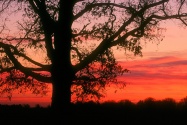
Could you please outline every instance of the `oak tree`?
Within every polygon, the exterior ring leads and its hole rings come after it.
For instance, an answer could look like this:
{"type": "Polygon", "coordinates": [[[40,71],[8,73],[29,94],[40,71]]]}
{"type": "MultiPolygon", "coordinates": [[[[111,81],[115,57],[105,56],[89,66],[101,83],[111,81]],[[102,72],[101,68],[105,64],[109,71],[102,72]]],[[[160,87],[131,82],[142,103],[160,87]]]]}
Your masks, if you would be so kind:
{"type": "Polygon", "coordinates": [[[1,18],[0,51],[1,93],[8,93],[10,98],[12,90],[18,89],[21,93],[24,89],[29,89],[36,93],[41,93],[45,94],[46,84],[52,84],[52,97],[51,106],[56,109],[65,109],[71,104],[71,95],[74,93],[78,100],[88,98],[102,97],[102,93],[106,86],[111,83],[113,84],[118,83],[117,76],[129,71],[118,64],[114,51],[115,49],[132,52],[136,55],[142,55],[141,48],[142,50],[141,42],[146,40],[150,41],[157,40],[162,40],[162,29],[160,26],[160,21],[171,19],[178,19],[184,22],[187,15],[185,12],[185,1],[163,0],[68,0],[0,0],[1,9],[1,18]],[[10,22],[6,19],[13,20],[17,20],[17,30],[7,26],[10,22]],[[16,19],[7,17],[13,13],[20,14],[16,19]],[[39,55],[38,59],[35,54],[39,55]],[[15,30],[15,33],[10,32],[15,30]]]}

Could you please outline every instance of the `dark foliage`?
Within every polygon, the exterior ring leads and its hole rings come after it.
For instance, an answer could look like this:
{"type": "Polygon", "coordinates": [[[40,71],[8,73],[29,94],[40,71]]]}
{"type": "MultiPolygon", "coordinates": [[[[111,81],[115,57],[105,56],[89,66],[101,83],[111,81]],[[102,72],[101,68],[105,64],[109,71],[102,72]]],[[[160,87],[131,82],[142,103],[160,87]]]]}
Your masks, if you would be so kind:
{"type": "MultiPolygon", "coordinates": [[[[156,100],[149,98],[142,101],[140,101],[136,104],[131,102],[128,100],[117,102],[119,103],[113,102],[106,102],[101,104],[92,102],[83,103],[79,102],[71,105],[71,109],[68,113],[68,120],[70,125],[128,125],[172,125],[185,125],[187,122],[186,115],[187,117],[187,104],[184,98],[181,102],[176,102],[172,99],[156,100]]],[[[56,117],[53,117],[53,113],[50,107],[45,108],[38,105],[35,107],[29,107],[29,105],[0,105],[0,120],[3,125],[39,125],[52,124],[56,125],[58,123],[54,123],[56,117]]],[[[63,115],[58,117],[63,120],[63,115]]]]}
{"type": "Polygon", "coordinates": [[[30,90],[35,94],[46,94],[47,85],[43,83],[51,83],[53,88],[51,104],[53,108],[66,110],[70,104],[72,94],[77,97],[77,101],[84,101],[91,98],[94,100],[99,99],[105,95],[106,86],[111,84],[117,84],[121,83],[124,85],[125,81],[118,81],[118,77],[129,71],[119,63],[116,53],[116,49],[128,57],[132,54],[142,56],[142,48],[145,43],[149,42],[157,44],[163,40],[164,36],[163,32],[165,31],[161,24],[162,21],[177,19],[187,26],[186,0],[70,0],[72,1],[64,0],[0,0],[0,87],[0,95],[5,94],[10,99],[15,89],[20,93],[30,90]],[[13,25],[9,27],[10,24],[16,24],[16,27],[13,25]]]}

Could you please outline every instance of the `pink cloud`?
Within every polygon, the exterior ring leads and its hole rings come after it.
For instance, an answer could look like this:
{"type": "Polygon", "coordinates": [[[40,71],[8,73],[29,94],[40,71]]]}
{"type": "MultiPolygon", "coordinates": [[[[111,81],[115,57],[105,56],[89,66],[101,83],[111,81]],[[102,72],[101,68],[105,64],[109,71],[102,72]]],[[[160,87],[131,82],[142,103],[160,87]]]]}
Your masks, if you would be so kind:
{"type": "Polygon", "coordinates": [[[187,60],[183,58],[172,56],[165,56],[163,57],[158,57],[150,58],[145,60],[141,60],[128,62],[123,61],[119,62],[123,67],[129,69],[131,73],[127,73],[120,77],[118,78],[121,80],[126,82],[126,87],[122,90],[115,94],[112,90],[113,90],[112,87],[105,100],[108,99],[112,100],[128,99],[132,101],[137,102],[144,99],[148,97],[152,97],[156,99],[172,98],[178,101],[186,96],[187,96],[187,60]]]}
{"type": "MultiPolygon", "coordinates": [[[[120,89],[115,86],[111,86],[106,88],[106,97],[101,100],[102,101],[112,100],[119,101],[124,99],[128,99],[134,102],[139,102],[137,101],[142,100],[148,97],[152,97],[156,99],[173,98],[178,101],[186,96],[187,96],[187,61],[186,59],[174,56],[162,56],[164,57],[159,57],[149,58],[144,60],[132,61],[126,62],[128,61],[120,61],[119,63],[125,68],[129,69],[131,73],[127,73],[117,79],[124,81],[125,83],[126,81],[126,87],[123,88],[125,89],[120,89]]],[[[46,106],[50,104],[51,98],[50,91],[47,96],[42,97],[38,97],[33,95],[27,94],[24,96],[18,95],[14,95],[11,102],[4,98],[0,98],[0,103],[3,104],[17,104],[21,103],[22,104],[26,102],[32,105],[33,106],[37,104],[40,104],[46,106]]]]}
{"type": "Polygon", "coordinates": [[[187,66],[187,60],[180,58],[168,56],[164,57],[151,58],[146,60],[137,61],[133,61],[129,63],[125,62],[119,62],[122,66],[130,70],[130,73],[122,75],[124,76],[122,77],[131,78],[148,79],[186,79],[187,77],[187,70],[186,72],[187,66]]]}

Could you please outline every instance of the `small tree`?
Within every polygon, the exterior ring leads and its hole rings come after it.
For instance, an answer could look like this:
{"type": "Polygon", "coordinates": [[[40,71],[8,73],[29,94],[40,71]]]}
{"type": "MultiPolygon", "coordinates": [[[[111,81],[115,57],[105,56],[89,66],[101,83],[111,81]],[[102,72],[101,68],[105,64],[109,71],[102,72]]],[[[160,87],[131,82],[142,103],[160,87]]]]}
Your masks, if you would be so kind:
{"type": "Polygon", "coordinates": [[[11,92],[12,90],[21,88],[20,91],[22,91],[24,87],[29,88],[35,93],[43,92],[45,95],[45,83],[52,83],[52,99],[51,106],[58,109],[65,109],[70,105],[72,92],[73,94],[74,92],[79,99],[95,97],[100,98],[106,85],[112,83],[118,83],[117,78],[116,77],[128,71],[119,65],[116,60],[113,52],[115,47],[122,50],[132,52],[136,55],[142,55],[141,50],[141,40],[162,40],[162,30],[159,24],[162,20],[175,19],[180,19],[184,21],[187,14],[183,12],[182,13],[184,4],[180,1],[162,0],[126,0],[122,1],[108,0],[49,0],[19,0],[15,1],[7,0],[0,1],[2,14],[13,10],[12,6],[17,6],[17,10],[22,14],[21,20],[17,21],[18,27],[17,34],[7,34],[6,29],[6,22],[1,23],[2,25],[0,44],[0,57],[1,61],[0,70],[2,74],[2,79],[0,84],[2,93],[7,92],[11,92]],[[41,55],[40,59],[37,59],[29,55],[31,50],[36,51],[41,55]],[[175,5],[175,8],[170,7],[175,5]]]}

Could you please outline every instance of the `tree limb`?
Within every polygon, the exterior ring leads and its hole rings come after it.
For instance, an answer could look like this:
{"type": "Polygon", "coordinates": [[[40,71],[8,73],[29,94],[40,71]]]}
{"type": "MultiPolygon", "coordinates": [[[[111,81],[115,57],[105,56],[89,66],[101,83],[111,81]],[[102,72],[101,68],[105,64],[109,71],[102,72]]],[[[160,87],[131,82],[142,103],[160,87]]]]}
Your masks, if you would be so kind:
{"type": "Polygon", "coordinates": [[[29,2],[31,5],[33,9],[39,16],[41,20],[40,20],[42,24],[44,32],[45,38],[45,42],[46,46],[47,54],[50,60],[51,60],[52,56],[54,52],[52,42],[51,36],[54,32],[55,24],[54,20],[52,19],[50,15],[47,11],[46,8],[45,1],[43,0],[41,2],[38,0],[34,0],[34,3],[33,0],[29,0],[29,2]]]}
{"type": "MultiPolygon", "coordinates": [[[[24,54],[19,52],[15,46],[8,44],[2,43],[1,41],[0,46],[0,47],[4,48],[6,46],[12,49],[13,50],[12,54],[15,55],[20,56],[18,57],[23,57],[23,58],[37,66],[41,67],[43,70],[48,71],[50,70],[50,65],[44,65],[36,61],[35,61],[29,57],[24,54]]],[[[6,54],[6,51],[2,51],[5,52],[6,54]]]]}
{"type": "Polygon", "coordinates": [[[21,65],[19,61],[16,59],[11,51],[11,50],[10,46],[6,45],[7,44],[0,43],[0,46],[4,48],[5,52],[14,65],[14,67],[24,73],[26,76],[30,76],[36,79],[37,80],[45,82],[51,82],[51,81],[50,77],[47,77],[42,75],[38,73],[36,73],[32,71],[21,65]]]}
{"type": "MultiPolygon", "coordinates": [[[[136,11],[133,13],[131,13],[131,17],[125,22],[123,24],[118,30],[118,31],[108,38],[104,39],[94,51],[89,55],[82,60],[79,64],[75,65],[75,71],[81,70],[82,69],[94,60],[100,54],[109,48],[120,43],[121,42],[129,36],[131,35],[135,35],[135,31],[136,33],[140,28],[144,27],[143,28],[153,19],[156,19],[163,20],[175,18],[175,19],[179,19],[179,17],[186,17],[187,15],[187,14],[179,15],[162,16],[156,15],[152,15],[148,18],[138,27],[134,29],[123,35],[124,36],[114,41],[114,39],[118,36],[124,31],[125,27],[126,27],[133,22],[135,18],[141,16],[141,14],[145,12],[145,10],[152,8],[152,7],[160,5],[166,2],[168,2],[168,0],[163,0],[161,1],[147,5],[142,8],[138,11],[136,11]]],[[[99,4],[88,5],[88,7],[84,9],[84,10],[79,13],[80,15],[77,17],[75,15],[75,18],[77,18],[84,12],[88,11],[94,7],[96,7],[96,5],[101,6],[107,5],[111,5],[127,9],[131,9],[128,7],[124,7],[126,6],[119,5],[112,3],[97,3],[99,4]]],[[[143,35],[143,33],[140,34],[135,37],[142,37],[143,35]]]]}

